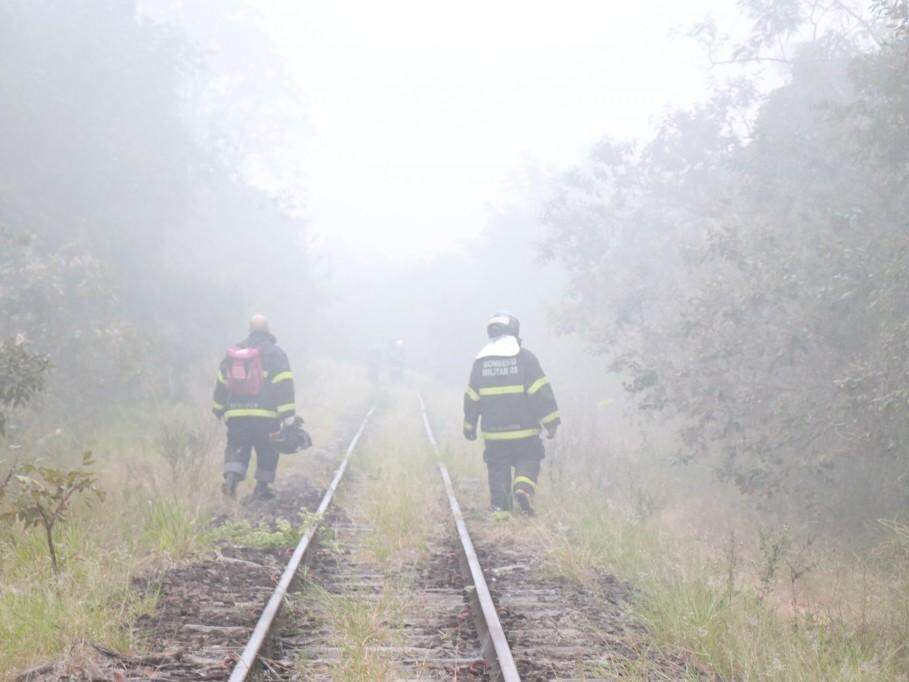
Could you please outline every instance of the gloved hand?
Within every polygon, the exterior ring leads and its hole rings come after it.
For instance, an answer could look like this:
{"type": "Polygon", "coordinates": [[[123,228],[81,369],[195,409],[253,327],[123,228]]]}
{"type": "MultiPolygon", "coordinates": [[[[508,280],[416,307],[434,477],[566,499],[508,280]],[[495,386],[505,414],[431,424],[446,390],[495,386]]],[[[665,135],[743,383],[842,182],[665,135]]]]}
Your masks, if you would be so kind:
{"type": "Polygon", "coordinates": [[[463,432],[465,438],[470,441],[475,441],[477,437],[476,429],[470,429],[465,426],[463,432]]]}
{"type": "Polygon", "coordinates": [[[553,439],[556,435],[558,427],[556,424],[551,426],[546,426],[547,439],[553,439]]]}

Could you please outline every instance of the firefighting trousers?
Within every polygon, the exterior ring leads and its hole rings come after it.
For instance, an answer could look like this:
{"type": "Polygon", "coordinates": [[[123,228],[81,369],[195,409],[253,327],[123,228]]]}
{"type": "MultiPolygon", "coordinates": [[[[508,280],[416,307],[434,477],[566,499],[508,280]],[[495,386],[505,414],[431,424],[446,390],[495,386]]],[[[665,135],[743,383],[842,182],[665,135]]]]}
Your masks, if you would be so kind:
{"type": "Polygon", "coordinates": [[[224,462],[224,474],[232,473],[240,475],[241,479],[245,479],[253,449],[256,451],[256,468],[254,478],[258,481],[270,483],[275,480],[279,454],[269,439],[269,435],[279,430],[277,420],[254,417],[236,417],[227,421],[227,443],[224,462]]]}
{"type": "Polygon", "coordinates": [[[491,503],[493,509],[510,510],[512,506],[512,491],[523,490],[532,495],[535,491],[544,453],[543,443],[538,437],[509,441],[486,441],[484,452],[484,460],[487,466],[491,503]]]}

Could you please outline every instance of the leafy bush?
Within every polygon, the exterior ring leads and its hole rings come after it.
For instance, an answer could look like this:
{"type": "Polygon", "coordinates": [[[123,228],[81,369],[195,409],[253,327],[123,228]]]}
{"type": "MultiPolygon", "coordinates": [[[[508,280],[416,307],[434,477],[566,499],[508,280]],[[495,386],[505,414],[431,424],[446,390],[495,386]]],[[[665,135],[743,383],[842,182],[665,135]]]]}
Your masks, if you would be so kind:
{"type": "Polygon", "coordinates": [[[80,468],[68,470],[54,467],[26,464],[21,467],[21,473],[15,475],[18,486],[18,496],[12,501],[11,509],[0,516],[4,520],[18,520],[27,528],[41,526],[44,530],[54,576],[59,574],[58,559],[53,536],[54,528],[58,523],[65,522],[72,503],[76,496],[84,492],[92,493],[97,499],[103,499],[103,492],[98,488],[94,474],[87,469],[95,463],[90,452],[84,452],[80,468]]]}
{"type": "MultiPolygon", "coordinates": [[[[846,522],[858,534],[866,521],[904,509],[909,433],[905,418],[909,365],[905,362],[909,312],[907,221],[909,213],[909,132],[904,120],[909,101],[905,51],[894,49],[902,34],[892,34],[892,45],[869,45],[855,19],[841,6],[824,18],[813,42],[788,46],[786,84],[761,97],[761,83],[742,76],[701,106],[668,114],[653,139],[641,146],[606,141],[593,150],[586,164],[563,177],[545,214],[549,232],[544,254],[560,262],[573,277],[557,315],[561,328],[584,334],[640,406],[675,431],[681,447],[679,462],[699,462],[750,497],[755,507],[777,522],[806,523],[839,536],[846,522]]],[[[753,61],[792,36],[811,34],[812,2],[768,3],[742,2],[755,27],[751,41],[729,59],[753,61]]]]}
{"type": "Polygon", "coordinates": [[[173,481],[185,479],[191,482],[197,481],[202,468],[205,463],[205,458],[210,446],[210,436],[208,432],[198,427],[181,422],[169,422],[161,427],[157,440],[157,450],[168,464],[173,481]]]}
{"type": "Polygon", "coordinates": [[[6,409],[23,406],[44,388],[46,373],[50,366],[49,359],[44,355],[31,352],[27,349],[23,337],[0,342],[0,436],[4,435],[7,418],[6,409]]]}

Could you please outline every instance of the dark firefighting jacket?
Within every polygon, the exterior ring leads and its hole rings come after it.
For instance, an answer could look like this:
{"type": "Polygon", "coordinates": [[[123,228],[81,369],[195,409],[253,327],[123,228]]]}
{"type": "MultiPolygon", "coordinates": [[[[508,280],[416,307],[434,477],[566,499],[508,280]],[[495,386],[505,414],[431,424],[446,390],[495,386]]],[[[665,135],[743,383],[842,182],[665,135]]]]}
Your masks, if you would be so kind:
{"type": "Polygon", "coordinates": [[[293,377],[287,355],[282,349],[277,346],[275,337],[266,332],[254,332],[244,341],[236,345],[240,347],[254,347],[259,349],[264,373],[264,384],[259,396],[235,396],[230,394],[225,377],[229,375],[230,361],[227,356],[222,360],[214,388],[212,410],[218,417],[222,416],[227,420],[246,417],[270,419],[281,419],[295,415],[295,393],[293,377]]]}
{"type": "Polygon", "coordinates": [[[537,359],[530,351],[520,347],[519,341],[514,336],[503,336],[494,340],[484,348],[474,362],[468,387],[464,397],[465,433],[474,433],[480,427],[482,437],[487,440],[514,440],[536,437],[541,433],[541,427],[554,428],[560,424],[558,408],[552,388],[537,359]]]}

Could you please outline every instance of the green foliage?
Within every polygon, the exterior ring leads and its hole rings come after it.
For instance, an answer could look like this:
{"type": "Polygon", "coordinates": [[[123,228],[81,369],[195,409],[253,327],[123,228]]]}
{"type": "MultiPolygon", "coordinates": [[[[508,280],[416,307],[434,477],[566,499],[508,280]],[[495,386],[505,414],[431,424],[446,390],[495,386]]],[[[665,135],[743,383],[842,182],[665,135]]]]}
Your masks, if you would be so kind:
{"type": "Polygon", "coordinates": [[[23,341],[9,340],[0,341],[0,436],[4,435],[7,418],[6,410],[24,405],[44,388],[47,371],[50,365],[49,360],[46,356],[29,351],[23,341]]]}
{"type": "Polygon", "coordinates": [[[544,252],[573,274],[559,317],[560,327],[588,337],[642,407],[676,425],[684,447],[679,462],[699,461],[744,492],[767,514],[841,531],[844,520],[856,524],[904,508],[909,436],[905,413],[909,400],[909,279],[909,245],[906,240],[909,210],[909,89],[905,55],[868,37],[881,28],[839,6],[818,15],[815,2],[749,2],[755,32],[731,61],[763,60],[775,54],[786,70],[787,82],[761,98],[758,80],[734,79],[701,107],[669,114],[652,140],[639,147],[613,142],[600,144],[586,165],[565,176],[546,213],[550,234],[544,252]]]}
{"type": "MultiPolygon", "coordinates": [[[[256,295],[278,310],[298,311],[293,302],[307,269],[302,224],[280,204],[238,177],[251,153],[262,154],[249,122],[285,93],[267,40],[242,13],[215,7],[204,10],[209,31],[256,45],[255,66],[244,63],[258,90],[237,109],[238,93],[230,93],[232,116],[214,115],[225,104],[223,87],[209,88],[211,80],[232,81],[206,70],[212,66],[170,22],[150,20],[147,8],[135,0],[89,0],[77,4],[40,0],[12,0],[0,6],[0,100],[16,103],[0,111],[0,158],[29,160],[0,166],[0,218],[9,228],[0,228],[0,339],[22,332],[57,368],[44,407],[49,413],[84,422],[110,405],[159,399],[186,399],[204,361],[236,331],[238,310],[255,305],[241,284],[259,276],[263,261],[275,272],[293,273],[295,288],[278,275],[256,287],[256,295]],[[225,121],[236,123],[242,109],[243,130],[227,130],[225,121]],[[266,227],[248,230],[253,222],[266,227]]],[[[302,312],[287,325],[308,320],[312,311],[302,312]]]]}
{"type": "Polygon", "coordinates": [[[132,580],[137,570],[136,559],[128,552],[133,527],[121,527],[121,518],[115,514],[79,514],[55,531],[59,545],[68,555],[66,567],[54,581],[47,581],[49,570],[45,539],[40,533],[23,533],[18,525],[0,524],[0,620],[0,679],[11,680],[27,668],[51,661],[61,661],[82,655],[81,647],[90,642],[125,652],[137,644],[134,639],[139,629],[133,627],[136,617],[154,607],[155,593],[135,590],[132,580]]]}
{"type": "Polygon", "coordinates": [[[18,486],[17,497],[12,501],[11,509],[0,516],[7,521],[18,520],[27,528],[40,526],[44,530],[52,568],[55,575],[59,573],[57,556],[53,534],[56,524],[65,522],[74,498],[81,493],[88,492],[100,500],[104,497],[103,493],[98,487],[94,474],[88,470],[94,463],[90,451],[82,454],[81,468],[66,470],[66,469],[26,464],[21,467],[21,473],[15,475],[18,486]]]}
{"type": "MultiPolygon", "coordinates": [[[[538,517],[510,540],[539,555],[545,572],[581,584],[589,594],[602,598],[604,575],[630,581],[636,589],[632,606],[647,628],[651,640],[663,651],[682,652],[725,680],[904,680],[909,662],[903,652],[909,618],[906,583],[892,584],[853,584],[833,604],[793,598],[790,610],[782,611],[784,599],[805,580],[806,558],[797,540],[787,530],[759,532],[753,558],[731,537],[725,550],[678,538],[678,533],[661,530],[658,524],[643,524],[630,513],[624,516],[597,488],[580,478],[542,489],[538,517]]],[[[886,524],[895,530],[883,559],[905,567],[909,535],[904,524],[886,524]]],[[[811,585],[814,591],[830,588],[828,579],[811,585]]]]}
{"type": "Polygon", "coordinates": [[[209,532],[207,526],[208,515],[199,514],[199,510],[190,507],[180,500],[160,498],[149,502],[144,514],[142,534],[142,546],[156,555],[178,560],[187,558],[205,549],[209,544],[209,532]]]}
{"type": "Polygon", "coordinates": [[[238,521],[225,524],[212,531],[211,537],[214,542],[227,543],[261,549],[288,549],[296,546],[306,529],[314,523],[316,515],[307,513],[300,513],[301,524],[296,526],[286,519],[276,519],[273,528],[266,524],[253,525],[247,521],[238,521]]]}

